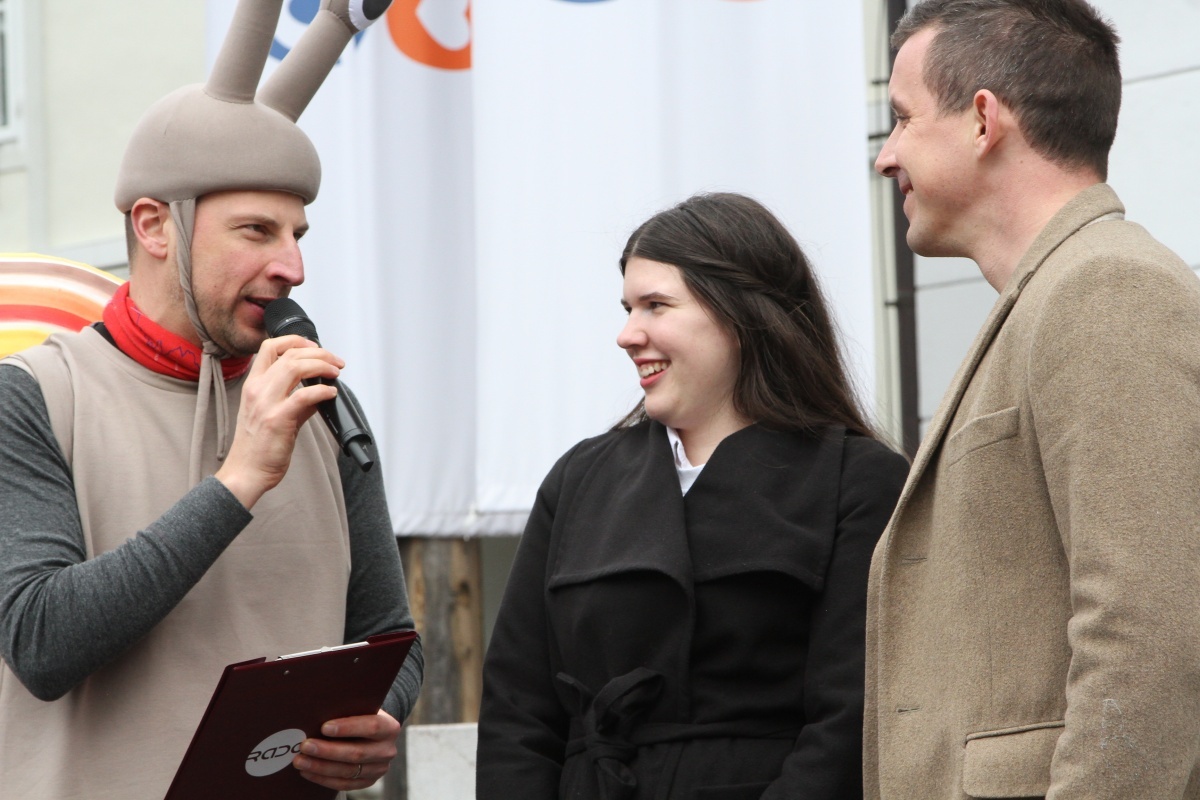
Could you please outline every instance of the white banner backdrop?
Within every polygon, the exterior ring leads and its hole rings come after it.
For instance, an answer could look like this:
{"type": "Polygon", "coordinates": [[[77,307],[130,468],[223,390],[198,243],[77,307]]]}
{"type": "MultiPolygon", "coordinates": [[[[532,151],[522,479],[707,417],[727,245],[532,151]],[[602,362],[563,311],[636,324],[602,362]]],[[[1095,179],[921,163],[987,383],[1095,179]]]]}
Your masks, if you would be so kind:
{"type": "MultiPolygon", "coordinates": [[[[307,281],[292,294],[316,322],[324,344],[348,360],[344,376],[365,406],[380,447],[392,516],[399,535],[518,533],[544,473],[570,444],[605,430],[639,399],[636,373],[614,341],[623,321],[617,260],[628,233],[653,213],[704,189],[750,193],[773,209],[804,244],[834,302],[858,383],[870,408],[874,386],[874,308],[865,150],[867,131],[861,4],[760,0],[395,0],[386,17],[353,42],[300,121],[321,153],[324,175],[320,196],[307,212],[313,228],[304,242],[307,281]]],[[[296,41],[318,0],[287,0],[277,37],[279,54],[296,41]]],[[[210,64],[232,16],[235,0],[208,0],[210,64]]]]}

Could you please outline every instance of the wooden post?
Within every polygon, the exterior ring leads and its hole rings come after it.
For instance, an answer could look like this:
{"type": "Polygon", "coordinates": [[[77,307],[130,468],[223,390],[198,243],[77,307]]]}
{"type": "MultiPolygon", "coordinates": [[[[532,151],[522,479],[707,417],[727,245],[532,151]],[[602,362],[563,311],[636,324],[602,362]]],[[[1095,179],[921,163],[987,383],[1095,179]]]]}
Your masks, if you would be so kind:
{"type": "MultiPolygon", "coordinates": [[[[478,539],[415,537],[398,539],[415,626],[422,638],[424,658],[424,682],[420,699],[405,725],[477,722],[481,697],[483,648],[480,544],[478,539]]],[[[384,782],[384,800],[407,800],[406,766],[401,735],[401,752],[384,782]]]]}

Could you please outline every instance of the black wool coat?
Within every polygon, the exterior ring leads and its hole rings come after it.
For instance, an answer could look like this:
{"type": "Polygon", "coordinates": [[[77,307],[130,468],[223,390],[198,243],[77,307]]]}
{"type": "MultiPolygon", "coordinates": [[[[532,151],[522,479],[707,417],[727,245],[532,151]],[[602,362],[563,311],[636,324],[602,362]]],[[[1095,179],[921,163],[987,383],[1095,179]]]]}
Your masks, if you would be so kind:
{"type": "Polygon", "coordinates": [[[682,495],[664,427],[654,421],[583,441],[560,459],[540,488],[511,572],[485,662],[477,760],[477,797],[483,800],[756,800],[860,798],[866,580],[872,551],[893,509],[908,469],[906,460],[873,440],[830,428],[820,436],[772,432],[754,424],[722,440],[686,497],[682,495]]]}

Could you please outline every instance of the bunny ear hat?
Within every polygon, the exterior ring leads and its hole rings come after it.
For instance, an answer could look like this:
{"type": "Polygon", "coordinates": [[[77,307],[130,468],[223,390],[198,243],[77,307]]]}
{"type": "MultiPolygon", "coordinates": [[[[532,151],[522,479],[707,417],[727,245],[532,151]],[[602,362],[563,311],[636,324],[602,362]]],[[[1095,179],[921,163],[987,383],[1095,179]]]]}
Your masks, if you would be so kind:
{"type": "Polygon", "coordinates": [[[320,182],[320,162],[310,139],[295,123],[352,37],[383,15],[391,0],[323,0],[316,17],[261,90],[256,92],[271,46],[283,0],[240,0],[231,26],[207,83],[182,88],[157,101],[142,117],[131,136],[120,167],[114,199],[119,211],[128,212],[140,196],[168,203],[197,198],[209,192],[228,190],[269,190],[289,192],[309,203],[316,197],[320,182]]]}

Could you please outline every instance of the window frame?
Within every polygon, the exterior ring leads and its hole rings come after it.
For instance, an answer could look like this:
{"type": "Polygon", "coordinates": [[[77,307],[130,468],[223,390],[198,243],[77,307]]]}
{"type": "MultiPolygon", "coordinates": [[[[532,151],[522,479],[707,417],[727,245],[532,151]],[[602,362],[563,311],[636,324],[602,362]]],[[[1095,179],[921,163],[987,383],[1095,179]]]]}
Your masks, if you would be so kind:
{"type": "Polygon", "coordinates": [[[22,131],[22,89],[23,71],[21,41],[22,35],[21,0],[0,0],[0,145],[18,142],[22,131]]]}

